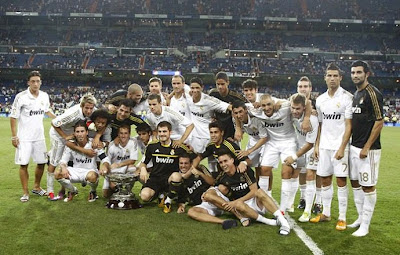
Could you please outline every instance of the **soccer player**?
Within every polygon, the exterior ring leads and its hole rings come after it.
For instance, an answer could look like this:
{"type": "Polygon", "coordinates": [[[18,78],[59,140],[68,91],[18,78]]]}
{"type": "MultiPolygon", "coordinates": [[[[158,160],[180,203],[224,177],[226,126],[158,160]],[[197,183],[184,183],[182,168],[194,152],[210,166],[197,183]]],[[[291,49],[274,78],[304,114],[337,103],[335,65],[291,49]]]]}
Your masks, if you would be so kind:
{"type": "Polygon", "coordinates": [[[212,122],[212,117],[215,111],[225,112],[231,109],[231,105],[216,98],[208,95],[202,92],[204,87],[203,82],[199,77],[195,77],[190,80],[190,87],[191,97],[187,97],[187,101],[190,111],[191,115],[191,119],[194,124],[194,129],[192,133],[192,137],[190,143],[196,153],[203,153],[210,140],[210,136],[209,129],[208,125],[212,122]]]}
{"type": "Polygon", "coordinates": [[[110,118],[110,125],[112,129],[111,137],[113,141],[118,135],[118,128],[122,125],[129,125],[129,126],[133,125],[137,126],[142,124],[147,125],[140,117],[135,114],[131,112],[133,107],[132,103],[129,99],[124,99],[120,101],[120,104],[117,110],[117,113],[111,115],[110,118]]]}
{"type": "Polygon", "coordinates": [[[83,120],[87,120],[93,112],[97,101],[92,94],[88,94],[81,97],[80,104],[72,107],[67,110],[61,115],[52,120],[52,126],[49,133],[50,133],[51,147],[49,154],[50,158],[48,167],[47,182],[48,195],[50,200],[57,200],[64,196],[60,193],[58,197],[54,195],[54,173],[56,166],[58,166],[64,151],[65,145],[67,140],[73,139],[74,126],[78,121],[83,120]]]}
{"type": "Polygon", "coordinates": [[[169,107],[175,111],[179,112],[181,114],[187,118],[190,119],[190,110],[187,103],[186,96],[185,94],[189,93],[190,89],[190,87],[189,86],[185,84],[185,80],[183,76],[181,75],[174,75],[172,78],[171,82],[173,90],[173,94],[170,100],[170,102],[169,107]]]}
{"type": "MultiPolygon", "coordinates": [[[[115,186],[114,184],[110,185],[109,179],[106,174],[113,173],[120,173],[125,174],[129,172],[134,173],[137,168],[133,166],[138,158],[138,147],[135,139],[130,139],[131,127],[127,125],[123,125],[119,127],[118,134],[119,142],[118,146],[112,141],[108,147],[107,157],[105,158],[100,170],[100,174],[106,176],[103,185],[103,196],[107,198],[111,195],[111,191],[115,186]]],[[[135,175],[139,175],[138,171],[135,175]]]]}
{"type": "Polygon", "coordinates": [[[162,81],[160,78],[156,77],[152,77],[149,81],[149,90],[150,94],[148,95],[158,95],[160,96],[162,105],[169,105],[169,98],[167,93],[162,92],[162,81]]]}
{"type": "MultiPolygon", "coordinates": [[[[306,76],[302,76],[299,80],[297,84],[297,93],[303,94],[307,100],[311,101],[312,109],[316,111],[315,103],[315,99],[311,98],[312,87],[312,83],[310,79],[306,76]]],[[[300,201],[298,207],[300,209],[305,209],[306,204],[305,197],[307,186],[306,182],[307,182],[307,172],[308,172],[306,168],[302,168],[299,175],[300,197],[300,201]]],[[[317,175],[313,175],[315,176],[314,180],[316,185],[315,199],[315,203],[313,209],[313,213],[317,214],[322,212],[321,187],[321,178],[317,175]]],[[[316,169],[317,163],[318,165],[318,160],[313,157],[313,151],[307,163],[308,166],[316,169]],[[310,162],[313,162],[310,166],[310,162]]],[[[311,175],[308,176],[311,177],[311,175]]]]}
{"type": "Polygon", "coordinates": [[[31,156],[37,164],[35,171],[35,178],[34,187],[31,192],[40,196],[47,195],[46,191],[41,188],[40,184],[44,169],[44,164],[48,161],[47,156],[47,152],[44,133],[43,118],[45,114],[54,119],[55,115],[51,112],[50,107],[49,97],[47,93],[40,90],[41,84],[41,74],[37,71],[33,71],[29,73],[27,82],[28,89],[17,94],[13,103],[10,116],[11,136],[12,145],[16,148],[15,157],[15,164],[20,165],[19,172],[20,179],[22,186],[23,194],[19,201],[24,202],[29,201],[28,182],[29,179],[28,166],[31,156]]]}
{"type": "Polygon", "coordinates": [[[179,170],[182,177],[182,188],[179,194],[178,199],[178,206],[177,213],[184,213],[186,204],[193,205],[197,205],[202,203],[201,197],[203,193],[207,191],[210,186],[214,186],[215,180],[205,166],[199,164],[198,168],[192,168],[192,164],[193,160],[189,155],[185,153],[179,157],[179,170]]]}
{"type": "Polygon", "coordinates": [[[209,130],[211,141],[204,152],[197,155],[197,156],[193,161],[192,169],[197,167],[202,159],[208,158],[208,162],[210,171],[215,177],[222,171],[217,163],[217,154],[220,149],[224,150],[229,151],[236,160],[238,167],[242,172],[246,171],[248,165],[252,165],[251,161],[246,155],[239,159],[237,153],[241,148],[235,143],[230,141],[223,138],[224,137],[223,128],[221,122],[216,121],[209,124],[209,130]]]}
{"type": "Polygon", "coordinates": [[[128,99],[130,99],[135,107],[139,105],[142,101],[143,95],[143,91],[140,85],[139,85],[135,83],[133,84],[129,85],[128,90],[119,90],[114,93],[106,100],[105,104],[106,110],[107,108],[110,113],[116,113],[117,110],[120,104],[121,100],[128,99]]]}
{"type": "MultiPolygon", "coordinates": [[[[225,102],[232,104],[237,101],[246,102],[246,100],[243,95],[235,91],[228,88],[229,84],[229,78],[225,72],[218,72],[215,77],[216,87],[210,91],[209,95],[217,98],[225,102]]],[[[235,130],[232,119],[232,115],[231,112],[215,112],[215,118],[223,124],[224,130],[224,139],[229,137],[234,138],[235,130]]]]}
{"type": "Polygon", "coordinates": [[[360,228],[351,235],[361,237],[367,235],[377,199],[375,186],[377,184],[381,152],[380,135],[383,125],[383,97],[379,90],[368,82],[368,77],[372,74],[369,65],[363,61],[354,61],[351,67],[351,78],[357,89],[354,95],[352,105],[353,112],[352,127],[352,137],[350,151],[351,168],[350,177],[353,189],[354,199],[359,216],[357,220],[348,227],[354,228],[358,227],[360,228]]]}
{"type": "Polygon", "coordinates": [[[155,137],[157,133],[156,126],[162,121],[166,121],[172,124],[172,128],[171,139],[175,140],[174,141],[174,147],[177,147],[183,143],[188,141],[187,140],[194,127],[194,125],[191,120],[167,106],[163,106],[161,103],[161,99],[159,95],[150,95],[148,98],[150,112],[147,116],[147,120],[154,133],[155,137]]]}
{"type": "Polygon", "coordinates": [[[346,217],[348,198],[348,193],[346,183],[347,177],[349,174],[348,157],[349,141],[351,133],[352,103],[352,95],[340,86],[342,78],[342,72],[334,63],[330,63],[327,68],[325,74],[325,80],[328,88],[326,92],[318,97],[316,103],[317,113],[318,111],[319,128],[317,140],[315,144],[314,155],[319,160],[317,170],[317,175],[321,176],[322,182],[322,190],[321,192],[323,204],[323,212],[309,220],[313,223],[331,221],[331,204],[333,196],[332,177],[335,173],[338,190],[339,218],[335,228],[340,231],[347,229],[346,217]]]}
{"type": "Polygon", "coordinates": [[[179,192],[181,184],[181,176],[179,173],[179,166],[178,157],[184,153],[193,154],[184,144],[174,149],[172,146],[171,134],[172,128],[170,123],[162,120],[157,127],[159,141],[148,145],[142,162],[139,167],[140,171],[140,180],[145,183],[140,193],[141,199],[145,202],[151,201],[155,197],[162,192],[169,192],[164,202],[164,213],[168,213],[171,212],[171,206],[172,200],[176,198],[179,192]],[[153,167],[149,176],[146,166],[150,161],[151,159],[153,163],[153,167]]]}
{"type": "Polygon", "coordinates": [[[249,166],[242,174],[237,168],[237,164],[235,164],[235,159],[229,151],[222,150],[218,152],[218,163],[224,172],[217,178],[218,189],[212,189],[204,194],[204,198],[205,202],[190,209],[188,215],[197,220],[214,223],[222,223],[225,229],[236,225],[230,221],[223,221],[215,216],[220,213],[218,209],[219,208],[232,212],[237,216],[241,218],[242,225],[247,226],[250,224],[249,219],[243,217],[247,217],[268,225],[277,225],[277,220],[268,219],[263,216],[267,210],[271,211],[277,218],[281,227],[279,233],[287,236],[290,232],[290,226],[285,218],[273,201],[263,190],[258,189],[254,174],[249,166]],[[221,196],[217,190],[224,190],[225,194],[221,196]]]}
{"type": "MultiPolygon", "coordinates": [[[[96,188],[97,188],[99,176],[97,168],[96,159],[102,160],[103,161],[106,157],[103,149],[96,150],[97,155],[94,157],[89,157],[86,155],[73,150],[67,147],[64,152],[60,161],[60,167],[55,174],[55,177],[64,188],[68,190],[68,195],[64,200],[64,202],[70,202],[78,192],[77,188],[71,184],[74,183],[87,183],[91,188],[88,198],[88,202],[94,202],[97,198],[96,188]],[[73,161],[73,165],[71,168],[67,165],[69,161],[73,161]]],[[[74,127],[74,138],[77,145],[86,148],[92,148],[91,139],[88,138],[88,129],[85,121],[81,120],[76,123],[74,127]]]]}
{"type": "Polygon", "coordinates": [[[261,158],[261,152],[263,151],[264,147],[263,147],[267,140],[267,131],[264,126],[264,122],[260,119],[249,115],[246,105],[242,102],[235,102],[232,106],[232,111],[236,122],[235,124],[240,128],[236,128],[236,132],[240,132],[241,129],[248,134],[249,138],[246,148],[246,150],[243,150],[238,153],[238,158],[240,159],[244,156],[248,156],[252,162],[252,166],[255,167],[256,173],[256,177],[258,178],[260,174],[261,166],[260,168],[261,158]]]}
{"type": "Polygon", "coordinates": [[[257,117],[263,118],[264,126],[267,130],[269,138],[265,146],[261,163],[261,174],[259,180],[259,186],[271,197],[272,181],[272,169],[277,168],[280,160],[282,163],[282,176],[281,197],[280,210],[285,211],[290,208],[289,200],[293,189],[292,186],[297,184],[298,188],[298,180],[291,177],[296,167],[296,162],[292,165],[283,163],[288,156],[295,155],[297,147],[296,144],[296,136],[292,121],[290,102],[286,100],[282,101],[280,109],[275,112],[274,108],[276,104],[273,99],[268,93],[261,96],[261,106],[263,110],[262,115],[257,117]]]}
{"type": "MultiPolygon", "coordinates": [[[[310,219],[311,209],[313,202],[316,188],[315,183],[315,179],[316,165],[314,165],[313,154],[313,148],[318,132],[318,118],[312,114],[310,117],[312,127],[312,131],[305,133],[301,130],[301,124],[303,120],[306,106],[306,97],[302,94],[298,93],[291,96],[291,111],[297,138],[297,152],[291,156],[289,156],[284,160],[285,164],[292,165],[296,160],[297,164],[297,168],[294,175],[295,176],[299,173],[301,168],[307,169],[307,186],[305,200],[305,211],[298,221],[302,222],[306,222],[310,219]]],[[[297,188],[292,190],[291,199],[290,203],[293,203],[297,188]]]]}
{"type": "Polygon", "coordinates": [[[243,93],[248,102],[254,104],[257,102],[259,103],[260,102],[260,98],[262,95],[262,93],[258,93],[258,84],[256,80],[250,79],[246,79],[242,84],[243,93]]]}

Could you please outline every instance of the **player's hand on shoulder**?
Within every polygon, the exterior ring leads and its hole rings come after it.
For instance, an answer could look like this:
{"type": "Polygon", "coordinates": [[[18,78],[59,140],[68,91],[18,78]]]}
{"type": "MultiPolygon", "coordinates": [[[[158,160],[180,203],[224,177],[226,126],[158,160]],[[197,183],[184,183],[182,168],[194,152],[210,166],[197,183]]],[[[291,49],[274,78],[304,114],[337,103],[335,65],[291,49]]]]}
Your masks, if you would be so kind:
{"type": "Polygon", "coordinates": [[[174,140],[172,144],[172,147],[175,148],[179,148],[183,143],[179,140],[174,140]]]}

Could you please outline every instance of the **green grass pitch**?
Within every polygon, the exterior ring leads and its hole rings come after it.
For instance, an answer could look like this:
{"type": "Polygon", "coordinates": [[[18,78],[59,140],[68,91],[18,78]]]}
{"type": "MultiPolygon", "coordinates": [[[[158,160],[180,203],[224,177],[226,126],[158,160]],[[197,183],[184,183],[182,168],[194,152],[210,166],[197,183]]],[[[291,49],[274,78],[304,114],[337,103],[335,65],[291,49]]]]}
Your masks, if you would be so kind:
{"type": "MultiPolygon", "coordinates": [[[[133,254],[300,254],[312,254],[293,231],[288,237],[278,236],[277,228],[255,223],[247,228],[240,227],[225,231],[218,225],[196,222],[188,218],[186,214],[179,215],[174,211],[167,215],[154,203],[145,204],[143,209],[122,211],[105,209],[106,200],[102,198],[93,203],[87,203],[88,187],[83,188],[77,185],[81,193],[70,203],[59,202],[49,202],[46,198],[30,195],[29,203],[21,203],[19,199],[22,193],[18,175],[18,166],[14,165],[14,149],[11,144],[9,120],[1,116],[0,121],[0,205],[0,254],[116,254],[120,253],[133,254]]],[[[319,224],[298,223],[325,254],[399,254],[400,244],[400,210],[398,206],[400,191],[397,160],[400,152],[400,128],[384,127],[382,135],[383,148],[377,189],[378,199],[370,230],[370,234],[363,238],[354,238],[351,229],[341,232],[334,230],[338,214],[336,192],[332,206],[332,222],[319,224]]],[[[275,170],[273,196],[278,202],[280,194],[280,170],[275,170]]],[[[351,189],[347,217],[349,223],[357,217],[351,189]]],[[[34,164],[30,164],[30,188],[32,188],[34,164]]],[[[301,211],[297,209],[290,216],[295,220],[301,215],[301,211]]],[[[49,120],[45,120],[46,136],[49,128],[49,120]]],[[[41,186],[46,189],[45,174],[41,186]]],[[[136,184],[134,193],[138,194],[140,187],[136,184]]],[[[98,191],[101,195],[101,180],[98,191]]],[[[60,187],[56,182],[55,187],[60,187]]]]}

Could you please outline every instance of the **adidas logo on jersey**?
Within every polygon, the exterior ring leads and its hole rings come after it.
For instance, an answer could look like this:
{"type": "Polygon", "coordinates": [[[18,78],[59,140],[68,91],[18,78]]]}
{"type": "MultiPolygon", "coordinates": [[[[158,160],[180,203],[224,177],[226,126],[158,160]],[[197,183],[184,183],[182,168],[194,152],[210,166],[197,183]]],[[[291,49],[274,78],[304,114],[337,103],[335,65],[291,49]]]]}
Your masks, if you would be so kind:
{"type": "Polygon", "coordinates": [[[159,149],[156,149],[155,152],[160,152],[159,149]]]}

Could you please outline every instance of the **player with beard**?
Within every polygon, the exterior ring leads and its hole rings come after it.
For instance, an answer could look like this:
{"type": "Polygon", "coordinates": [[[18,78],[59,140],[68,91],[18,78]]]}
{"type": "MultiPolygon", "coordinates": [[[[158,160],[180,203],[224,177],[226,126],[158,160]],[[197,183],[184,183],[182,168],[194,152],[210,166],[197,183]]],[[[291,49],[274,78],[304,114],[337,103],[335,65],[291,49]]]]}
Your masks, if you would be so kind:
{"type": "Polygon", "coordinates": [[[357,220],[352,224],[348,226],[354,228],[358,227],[360,228],[351,235],[361,237],[369,234],[369,227],[375,207],[377,198],[376,191],[376,186],[378,178],[379,167],[381,152],[380,135],[383,125],[383,97],[379,90],[368,82],[371,72],[369,65],[363,61],[354,61],[351,67],[351,77],[358,90],[354,94],[352,106],[353,111],[352,128],[352,137],[350,151],[351,168],[350,175],[354,195],[354,199],[359,216],[357,220]]]}

